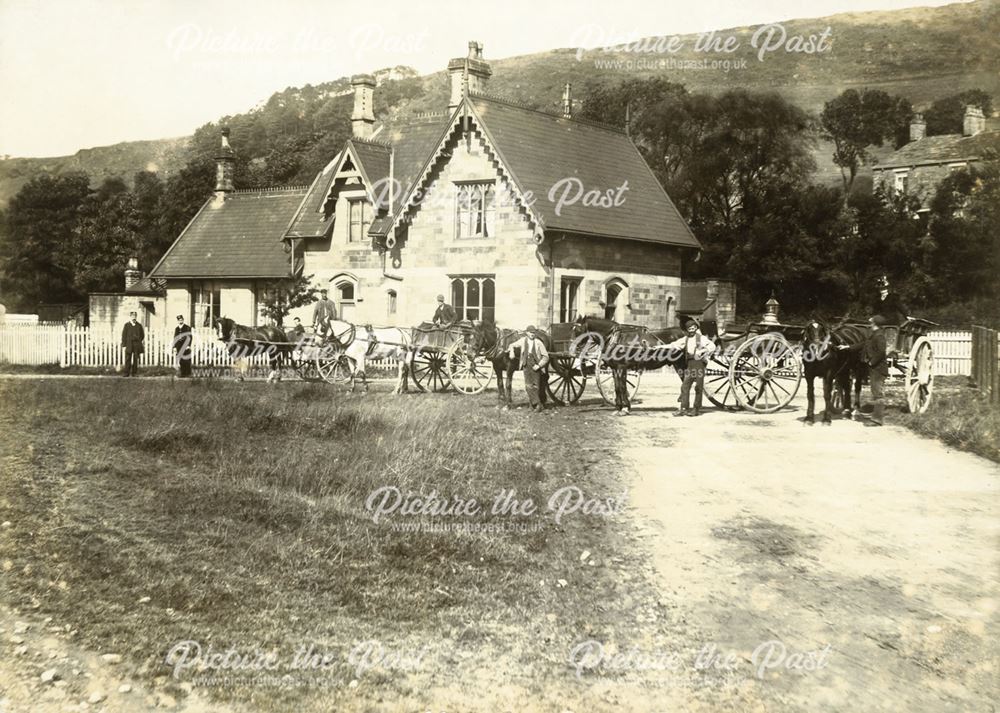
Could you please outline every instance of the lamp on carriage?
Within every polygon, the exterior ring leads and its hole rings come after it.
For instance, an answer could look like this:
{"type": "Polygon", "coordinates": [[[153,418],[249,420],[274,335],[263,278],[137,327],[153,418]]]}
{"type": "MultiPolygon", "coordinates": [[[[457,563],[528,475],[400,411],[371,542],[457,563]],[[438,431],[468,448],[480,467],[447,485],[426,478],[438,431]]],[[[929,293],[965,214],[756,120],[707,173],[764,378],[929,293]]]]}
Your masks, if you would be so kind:
{"type": "Polygon", "coordinates": [[[763,322],[769,324],[779,324],[778,315],[780,304],[776,299],[773,293],[765,305],[765,312],[762,319],[763,322]]]}

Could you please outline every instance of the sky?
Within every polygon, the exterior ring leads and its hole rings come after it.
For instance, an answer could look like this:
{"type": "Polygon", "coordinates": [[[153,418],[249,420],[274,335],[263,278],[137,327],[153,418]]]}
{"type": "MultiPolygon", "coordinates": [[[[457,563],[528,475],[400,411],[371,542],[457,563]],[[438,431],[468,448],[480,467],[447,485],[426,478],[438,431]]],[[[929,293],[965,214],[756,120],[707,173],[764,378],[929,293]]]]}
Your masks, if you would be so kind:
{"type": "Polygon", "coordinates": [[[602,46],[653,35],[675,35],[847,12],[948,4],[948,0],[701,0],[692,3],[669,0],[495,0],[489,2],[458,0],[360,2],[340,0],[235,1],[231,0],[0,0],[0,155],[44,157],[73,154],[80,149],[125,141],[190,135],[195,128],[227,114],[245,112],[279,90],[396,65],[409,65],[424,73],[445,69],[448,58],[465,55],[468,39],[482,41],[487,60],[565,47],[602,46]],[[367,10],[378,6],[377,16],[367,10]]]}

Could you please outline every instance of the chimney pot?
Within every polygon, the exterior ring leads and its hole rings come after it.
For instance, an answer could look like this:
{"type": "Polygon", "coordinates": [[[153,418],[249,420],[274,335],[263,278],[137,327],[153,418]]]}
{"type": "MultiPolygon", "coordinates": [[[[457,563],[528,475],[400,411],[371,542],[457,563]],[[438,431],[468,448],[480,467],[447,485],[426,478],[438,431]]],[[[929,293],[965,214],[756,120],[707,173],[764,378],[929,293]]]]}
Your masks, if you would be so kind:
{"type": "Polygon", "coordinates": [[[221,143],[220,150],[216,157],[216,182],[215,191],[217,199],[224,199],[226,193],[234,189],[233,178],[235,163],[235,154],[229,143],[230,130],[226,127],[221,129],[221,143]]]}
{"type": "Polygon", "coordinates": [[[564,86],[562,101],[563,99],[563,117],[568,119],[572,117],[572,107],[571,84],[567,82],[564,86]]]}
{"type": "Polygon", "coordinates": [[[926,122],[921,113],[916,113],[913,117],[910,124],[910,141],[916,141],[924,138],[926,134],[926,122]]]}
{"type": "Polygon", "coordinates": [[[354,106],[351,119],[353,137],[366,140],[372,136],[374,129],[373,93],[376,86],[376,81],[372,75],[360,74],[352,77],[351,85],[354,90],[354,106]]]}
{"type": "Polygon", "coordinates": [[[125,290],[127,290],[139,282],[144,277],[144,273],[138,270],[138,260],[134,257],[130,257],[127,262],[127,267],[124,273],[125,290]]]}
{"type": "Polygon", "coordinates": [[[466,93],[481,93],[485,90],[487,82],[492,73],[490,64],[483,59],[483,44],[475,41],[470,41],[468,56],[456,58],[449,61],[448,68],[451,92],[448,108],[452,112],[461,102],[466,93]]]}
{"type": "Polygon", "coordinates": [[[974,105],[967,105],[965,111],[963,123],[963,136],[974,136],[985,130],[985,117],[981,108],[974,105]]]}

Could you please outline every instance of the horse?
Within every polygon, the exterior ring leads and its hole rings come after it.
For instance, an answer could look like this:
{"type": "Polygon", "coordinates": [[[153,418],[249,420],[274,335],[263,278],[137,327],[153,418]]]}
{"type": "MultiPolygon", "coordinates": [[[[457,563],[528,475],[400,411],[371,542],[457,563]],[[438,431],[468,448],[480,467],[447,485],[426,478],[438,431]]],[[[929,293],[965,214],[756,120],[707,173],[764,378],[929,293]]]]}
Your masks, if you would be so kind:
{"type": "Polygon", "coordinates": [[[329,337],[343,352],[346,357],[350,373],[351,391],[354,392],[359,373],[366,393],[369,387],[366,372],[366,360],[393,359],[397,362],[397,382],[393,393],[397,394],[408,391],[407,377],[410,363],[414,355],[411,348],[412,338],[410,331],[395,327],[374,327],[370,325],[358,326],[343,320],[334,319],[330,321],[329,337]]]}
{"type": "Polygon", "coordinates": [[[832,328],[820,319],[813,319],[805,327],[802,339],[802,348],[808,405],[805,420],[806,425],[814,425],[815,398],[814,379],[820,377],[823,381],[824,409],[822,423],[826,426],[831,425],[831,414],[834,410],[834,387],[843,394],[843,405],[849,416],[853,415],[851,397],[851,379],[854,381],[855,402],[860,410],[860,396],[862,383],[865,373],[865,367],[859,350],[868,337],[868,331],[861,325],[842,325],[832,328]]]}
{"type": "Polygon", "coordinates": [[[243,360],[250,357],[267,354],[270,372],[267,378],[268,383],[281,379],[281,368],[285,360],[297,346],[299,340],[294,332],[285,333],[280,327],[271,325],[252,327],[238,324],[230,318],[222,317],[215,319],[213,323],[218,338],[225,343],[228,352],[240,370],[239,380],[243,381],[243,360]]]}
{"type": "MultiPolygon", "coordinates": [[[[496,380],[498,393],[498,407],[507,410],[513,406],[512,389],[512,378],[519,365],[520,357],[517,348],[512,358],[510,354],[510,348],[527,333],[522,330],[499,328],[491,321],[475,321],[473,325],[473,336],[466,349],[470,355],[482,354],[491,362],[496,380]]],[[[535,332],[549,352],[553,349],[550,335],[541,329],[535,332]]],[[[540,397],[541,403],[545,405],[547,398],[547,375],[543,372],[541,376],[540,397]]]]}
{"type": "Polygon", "coordinates": [[[679,376],[684,366],[684,354],[676,350],[667,348],[668,344],[686,335],[685,330],[679,327],[670,327],[658,330],[649,330],[643,327],[618,324],[612,320],[590,316],[580,316],[573,324],[574,345],[580,344],[582,337],[590,335],[578,352],[578,359],[598,345],[601,349],[601,361],[610,367],[614,383],[616,415],[630,415],[631,403],[628,391],[627,374],[630,369],[644,371],[656,370],[668,365],[673,366],[679,376]]]}

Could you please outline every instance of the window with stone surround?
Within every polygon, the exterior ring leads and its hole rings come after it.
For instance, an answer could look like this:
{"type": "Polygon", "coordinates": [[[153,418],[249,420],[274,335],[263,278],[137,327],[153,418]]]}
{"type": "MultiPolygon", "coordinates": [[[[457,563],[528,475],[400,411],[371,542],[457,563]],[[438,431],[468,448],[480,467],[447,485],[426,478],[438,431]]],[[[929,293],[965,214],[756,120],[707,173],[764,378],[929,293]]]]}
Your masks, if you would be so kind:
{"type": "Polygon", "coordinates": [[[472,182],[456,184],[456,237],[461,239],[476,238],[488,238],[493,236],[494,232],[495,210],[495,181],[486,182],[472,182]]]}
{"type": "Polygon", "coordinates": [[[348,241],[351,243],[362,243],[368,241],[368,232],[371,221],[371,209],[368,201],[362,198],[348,199],[349,225],[349,230],[348,241]]]}
{"type": "Polygon", "coordinates": [[[196,327],[212,327],[214,320],[221,316],[221,288],[219,284],[212,281],[198,281],[193,284],[192,289],[193,298],[191,324],[196,327]]]}
{"type": "Polygon", "coordinates": [[[560,316],[559,321],[563,323],[571,322],[575,320],[579,313],[579,294],[582,281],[581,277],[562,277],[560,285],[560,316]]]}
{"type": "Polygon", "coordinates": [[[906,193],[908,184],[908,175],[909,171],[896,171],[894,174],[894,180],[893,189],[896,194],[906,193]]]}
{"type": "Polygon", "coordinates": [[[459,318],[467,320],[476,320],[495,321],[495,278],[491,275],[470,275],[468,276],[454,276],[451,281],[452,289],[452,304],[459,318]]]}

